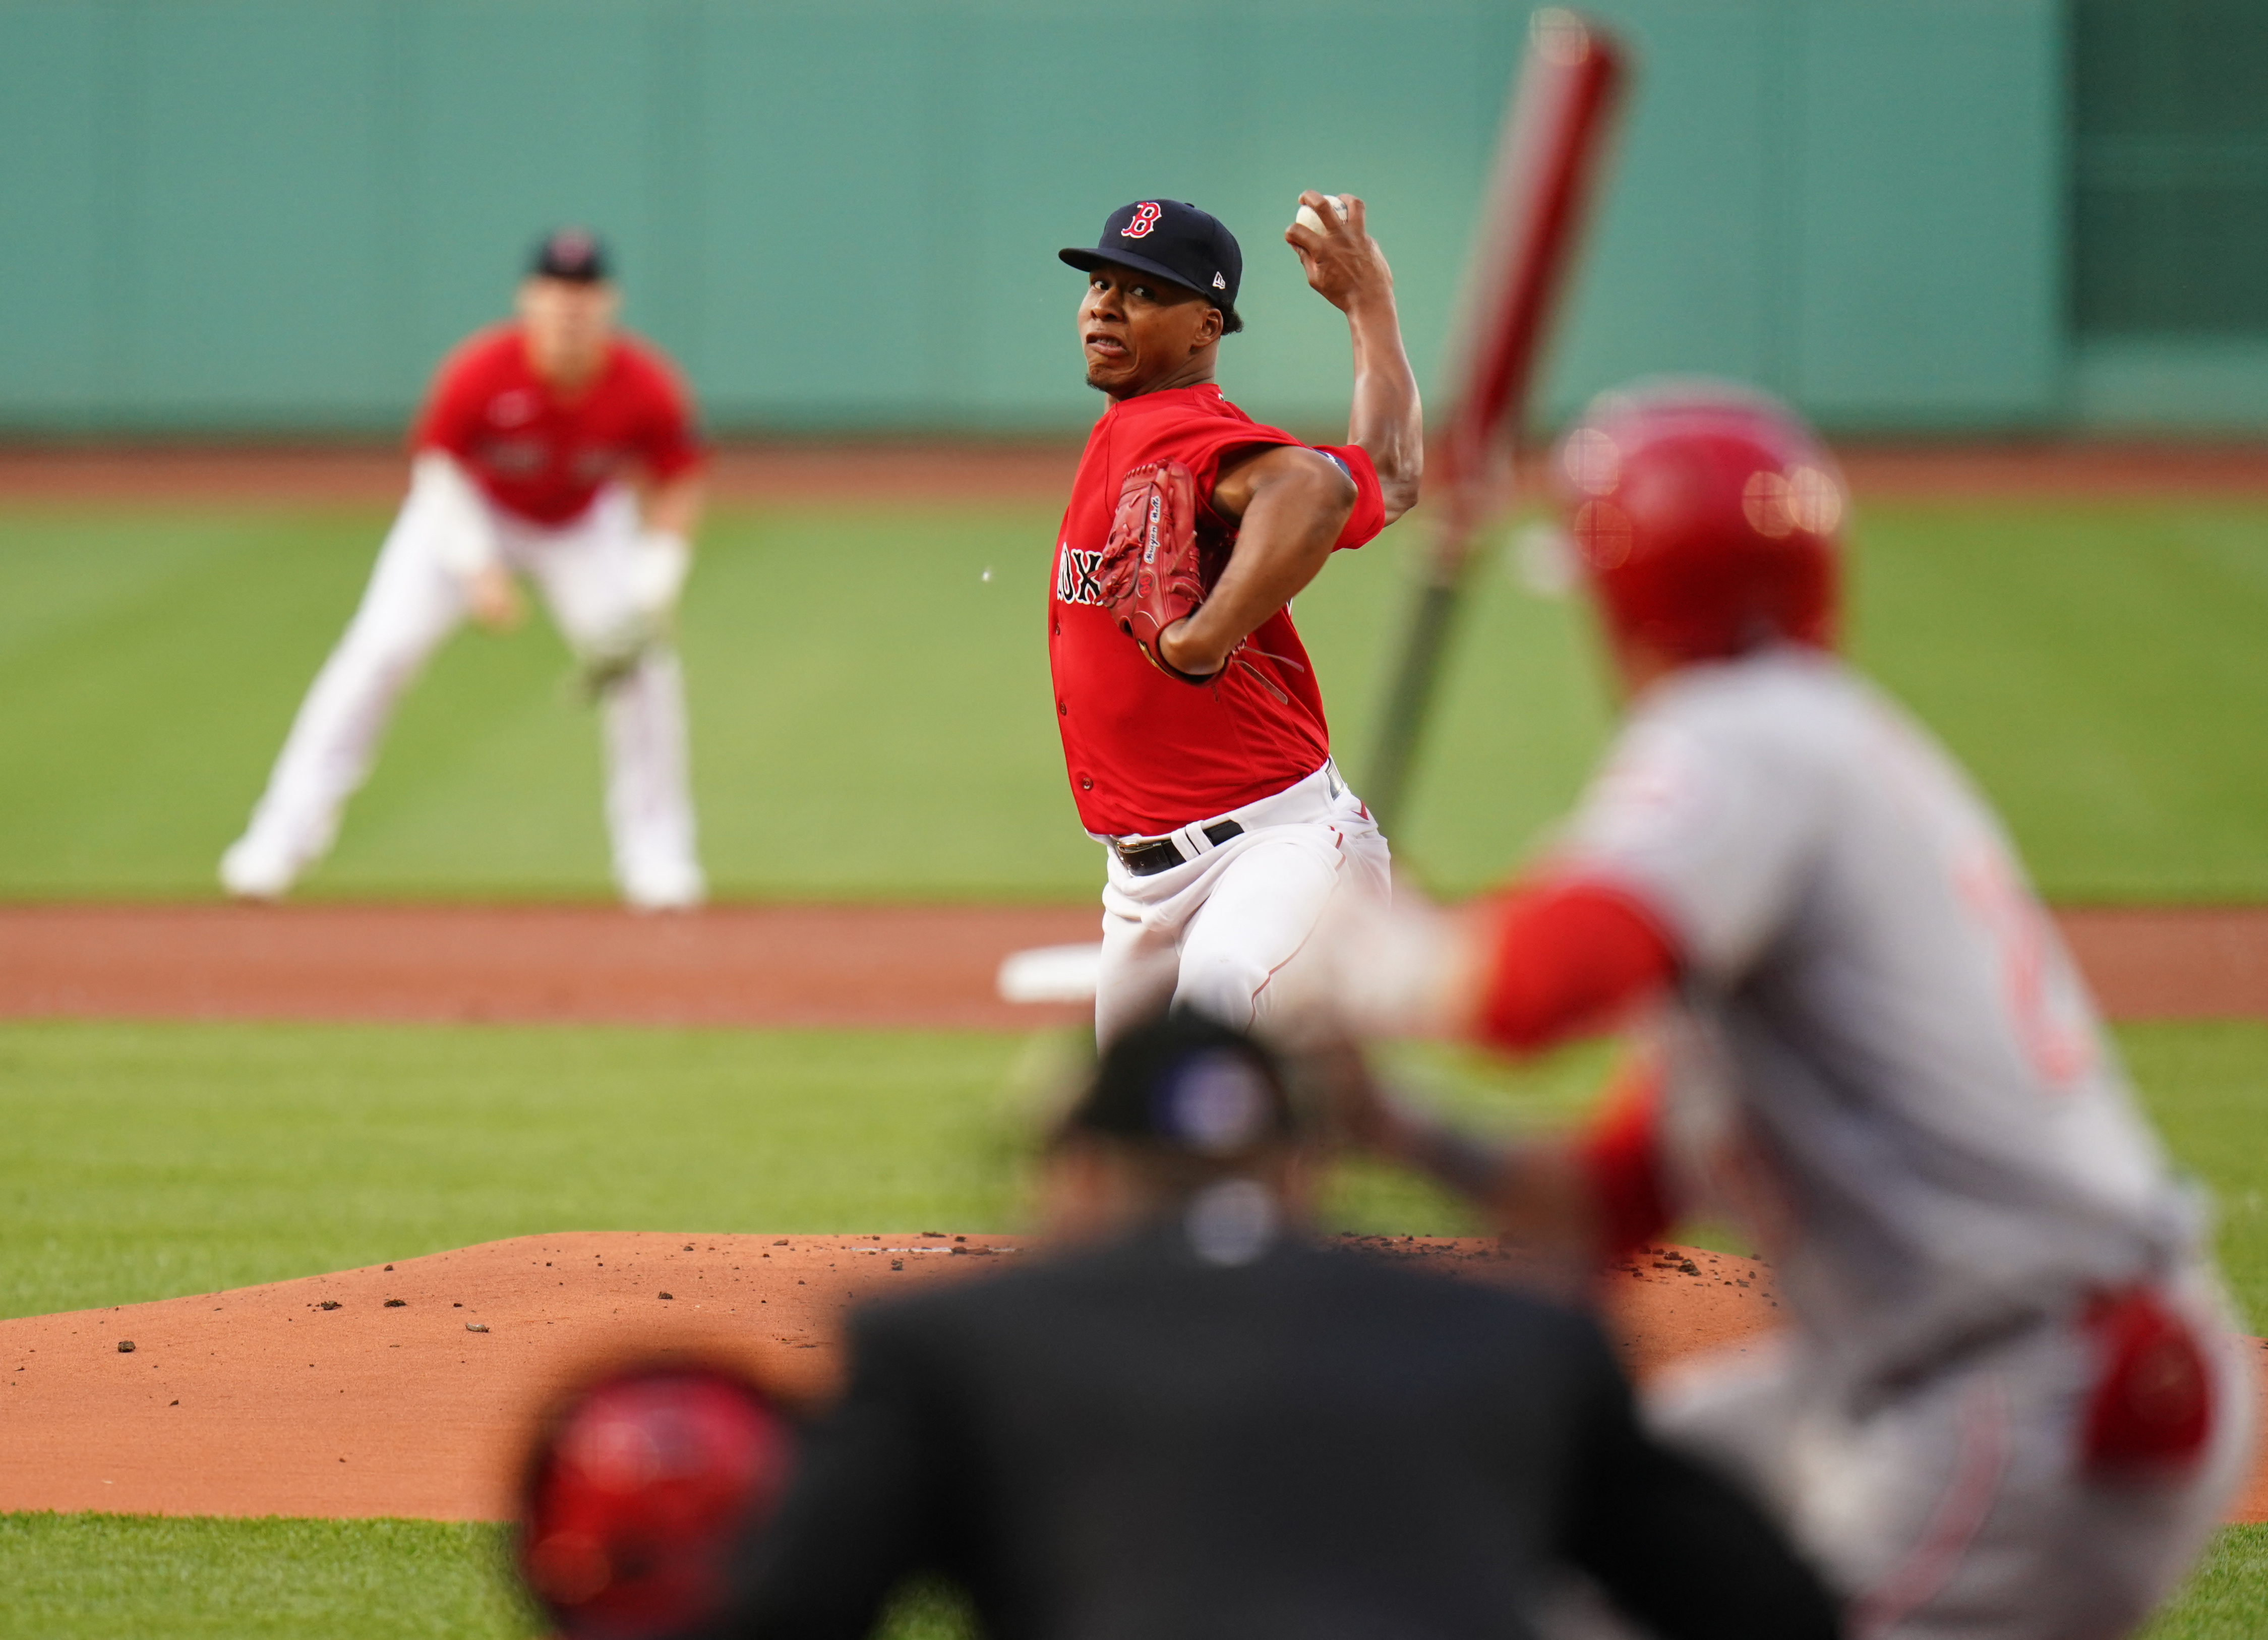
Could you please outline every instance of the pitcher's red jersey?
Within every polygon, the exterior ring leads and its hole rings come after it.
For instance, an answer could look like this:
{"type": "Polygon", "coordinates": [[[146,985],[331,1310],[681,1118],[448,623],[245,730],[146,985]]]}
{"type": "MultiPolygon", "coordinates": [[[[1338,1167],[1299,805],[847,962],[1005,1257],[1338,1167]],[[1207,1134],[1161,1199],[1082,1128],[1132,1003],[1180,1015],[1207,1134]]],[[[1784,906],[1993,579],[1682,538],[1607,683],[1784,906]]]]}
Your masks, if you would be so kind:
{"type": "MultiPolygon", "coordinates": [[[[1214,682],[1189,685],[1158,671],[1103,609],[1095,578],[1125,473],[1139,464],[1174,460],[1192,470],[1200,500],[1200,535],[1227,543],[1235,532],[1209,505],[1223,459],[1260,447],[1302,444],[1286,432],[1255,423],[1209,383],[1138,395],[1110,405],[1090,434],[1059,534],[1049,609],[1049,652],[1058,720],[1073,796],[1085,828],[1101,836],[1157,835],[1275,794],[1313,772],[1329,756],[1329,733],[1319,688],[1287,607],[1256,629],[1214,682]]],[[[1334,458],[1355,482],[1359,497],[1336,547],[1358,548],[1383,528],[1384,506],[1373,465],[1358,447],[1309,447],[1334,458]]]]}

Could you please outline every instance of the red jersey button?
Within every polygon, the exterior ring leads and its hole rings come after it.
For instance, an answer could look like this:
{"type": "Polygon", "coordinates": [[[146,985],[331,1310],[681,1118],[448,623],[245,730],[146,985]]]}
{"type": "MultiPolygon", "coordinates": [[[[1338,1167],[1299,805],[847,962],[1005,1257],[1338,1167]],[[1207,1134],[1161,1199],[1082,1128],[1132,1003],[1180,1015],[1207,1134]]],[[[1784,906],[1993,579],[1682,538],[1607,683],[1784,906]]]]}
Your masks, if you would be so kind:
{"type": "Polygon", "coordinates": [[[1091,777],[1081,776],[1078,784],[1082,791],[1091,791],[1094,786],[1094,782],[1091,777]]]}

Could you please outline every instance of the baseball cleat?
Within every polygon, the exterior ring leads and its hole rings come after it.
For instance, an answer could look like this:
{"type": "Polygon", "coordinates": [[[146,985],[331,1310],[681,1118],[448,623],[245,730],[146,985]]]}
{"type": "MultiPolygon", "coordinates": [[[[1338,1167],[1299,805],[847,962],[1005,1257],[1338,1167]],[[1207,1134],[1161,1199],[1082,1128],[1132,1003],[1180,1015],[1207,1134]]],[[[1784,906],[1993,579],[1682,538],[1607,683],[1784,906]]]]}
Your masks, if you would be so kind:
{"type": "Polygon", "coordinates": [[[298,867],[281,852],[260,847],[247,838],[239,840],[225,853],[217,874],[227,893],[240,900],[280,901],[289,891],[297,878],[298,867]]]}
{"type": "Polygon", "coordinates": [[[706,899],[705,880],[697,868],[689,867],[680,869],[645,872],[636,880],[624,882],[622,887],[622,900],[633,910],[644,912],[688,911],[699,908],[706,899]]]}

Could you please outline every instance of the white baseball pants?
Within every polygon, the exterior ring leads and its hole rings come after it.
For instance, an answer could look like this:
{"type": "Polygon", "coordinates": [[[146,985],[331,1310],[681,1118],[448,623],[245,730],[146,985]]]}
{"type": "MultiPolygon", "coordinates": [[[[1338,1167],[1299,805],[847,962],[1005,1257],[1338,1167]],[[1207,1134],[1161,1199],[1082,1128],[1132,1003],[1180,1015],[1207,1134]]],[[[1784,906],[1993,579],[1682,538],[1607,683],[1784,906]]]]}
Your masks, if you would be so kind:
{"type": "Polygon", "coordinates": [[[1192,1009],[1241,1030],[1265,1023],[1270,1011],[1270,981],[1310,938],[1333,892],[1348,882],[1382,897],[1390,890],[1390,859],[1386,840],[1371,816],[1329,762],[1281,793],[1172,833],[1185,863],[1149,876],[1134,875],[1109,853],[1096,1001],[1096,1034],[1101,1045],[1174,1006],[1192,1009]],[[1233,819],[1244,831],[1217,846],[1204,836],[1204,827],[1233,819]]]}
{"type": "Polygon", "coordinates": [[[1905,1388],[1858,1418],[1828,1406],[1798,1346],[1764,1340],[1673,1371],[1647,1395],[1649,1418],[1660,1435],[1743,1479],[1851,1603],[1851,1640],[2116,1640],[2134,1631],[2182,1579],[2220,1521],[2250,1467],[2254,1393],[2250,1365],[2209,1279],[2200,1274],[2182,1283],[2179,1305],[2215,1348],[2214,1420],[2205,1457],[2185,1478],[2155,1482],[2102,1481],[2084,1471],[2078,1422],[2098,1370],[2095,1344],[2077,1325],[2043,1322],[1905,1388]]]}
{"type": "MultiPolygon", "coordinates": [[[[224,878],[240,891],[278,892],[329,851],[345,803],[365,778],[400,693],[468,614],[463,580],[444,562],[440,543],[448,521],[415,491],[386,539],[360,606],[299,709],[247,831],[224,862],[224,878]]],[[[681,669],[674,654],[657,649],[608,691],[601,708],[608,772],[606,806],[615,878],[625,900],[644,909],[698,905],[706,889],[696,857],[681,669]]],[[[545,528],[491,507],[501,559],[534,581],[570,647],[587,649],[615,632],[633,611],[632,568],[639,533],[636,502],[628,490],[609,486],[579,517],[559,528],[545,528]]]]}

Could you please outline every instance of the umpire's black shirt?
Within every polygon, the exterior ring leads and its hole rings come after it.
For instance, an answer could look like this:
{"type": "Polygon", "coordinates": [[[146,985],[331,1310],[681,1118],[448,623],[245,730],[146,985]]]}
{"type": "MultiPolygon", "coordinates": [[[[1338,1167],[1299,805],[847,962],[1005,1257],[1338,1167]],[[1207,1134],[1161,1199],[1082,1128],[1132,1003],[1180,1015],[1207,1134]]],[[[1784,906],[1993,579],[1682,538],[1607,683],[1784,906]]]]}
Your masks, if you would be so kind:
{"type": "Polygon", "coordinates": [[[1572,1562],[1668,1640],[1822,1640],[1837,1628],[1827,1596],[1744,1498],[1641,1434],[1627,1387],[1597,1326],[1579,1314],[1510,1292],[1292,1239],[1233,1267],[1200,1259],[1175,1219],[1108,1245],[864,1310],[851,1322],[846,1399],[814,1429],[788,1502],[750,1564],[732,1634],[792,1640],[863,1636],[901,1578],[927,1570],[964,1585],[994,1640],[1425,1640],[1520,1636],[1556,1564],[1572,1562]]]}

